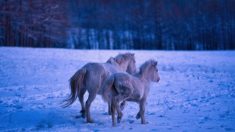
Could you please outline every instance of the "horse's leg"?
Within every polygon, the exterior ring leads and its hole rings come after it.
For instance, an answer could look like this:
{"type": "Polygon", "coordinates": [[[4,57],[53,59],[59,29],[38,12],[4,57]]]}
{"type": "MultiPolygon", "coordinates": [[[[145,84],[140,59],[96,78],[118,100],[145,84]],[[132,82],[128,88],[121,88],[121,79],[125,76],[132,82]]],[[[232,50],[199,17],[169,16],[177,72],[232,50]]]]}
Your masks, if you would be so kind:
{"type": "Polygon", "coordinates": [[[140,117],[140,111],[139,111],[136,116],[136,119],[140,119],[141,115],[140,117]]]}
{"type": "Polygon", "coordinates": [[[91,103],[92,103],[96,96],[96,92],[94,91],[92,92],[90,92],[88,98],[86,102],[86,113],[85,111],[86,115],[87,123],[93,123],[93,120],[91,119],[90,110],[91,103]]]}
{"type": "Polygon", "coordinates": [[[118,115],[117,117],[117,121],[119,124],[122,118],[123,114],[120,107],[119,102],[115,102],[117,103],[115,105],[117,106],[115,106],[117,110],[118,115]]]}
{"type": "Polygon", "coordinates": [[[121,120],[123,115],[122,111],[120,107],[121,107],[120,104],[121,100],[123,100],[123,97],[120,95],[119,95],[114,98],[115,100],[115,107],[117,111],[118,116],[117,117],[117,121],[119,124],[121,120]]]}
{"type": "Polygon", "coordinates": [[[108,101],[108,114],[111,115],[112,114],[111,109],[111,102],[108,101]]]}
{"type": "Polygon", "coordinates": [[[80,112],[83,118],[85,118],[85,110],[84,99],[84,95],[86,91],[86,89],[84,88],[82,88],[79,94],[79,99],[81,106],[81,111],[80,112]]]}
{"type": "Polygon", "coordinates": [[[113,99],[111,103],[111,107],[112,121],[112,126],[115,127],[116,125],[115,115],[116,113],[116,109],[114,100],[113,99]]]}
{"type": "Polygon", "coordinates": [[[139,103],[139,111],[136,116],[136,118],[137,120],[141,118],[141,114],[144,113],[145,109],[145,100],[142,99],[139,103]]]}
{"type": "Polygon", "coordinates": [[[141,119],[141,124],[146,124],[144,113],[145,113],[145,100],[144,99],[140,101],[140,111],[139,111],[141,119]]]}
{"type": "Polygon", "coordinates": [[[123,110],[126,104],[126,103],[127,102],[123,101],[120,106],[120,109],[123,110]]]}

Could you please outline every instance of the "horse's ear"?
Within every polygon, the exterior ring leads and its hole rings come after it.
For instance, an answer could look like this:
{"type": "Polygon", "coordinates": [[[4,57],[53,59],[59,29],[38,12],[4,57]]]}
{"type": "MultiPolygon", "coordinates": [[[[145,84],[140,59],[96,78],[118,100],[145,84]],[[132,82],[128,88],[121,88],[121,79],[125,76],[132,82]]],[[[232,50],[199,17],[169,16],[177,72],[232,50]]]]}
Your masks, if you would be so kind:
{"type": "Polygon", "coordinates": [[[155,61],[155,65],[159,64],[157,63],[159,62],[155,61]]]}
{"type": "Polygon", "coordinates": [[[152,64],[153,66],[157,66],[158,61],[157,63],[157,61],[153,61],[152,64]]]}
{"type": "Polygon", "coordinates": [[[111,57],[107,60],[107,63],[113,63],[115,61],[116,63],[115,58],[111,57]]]}

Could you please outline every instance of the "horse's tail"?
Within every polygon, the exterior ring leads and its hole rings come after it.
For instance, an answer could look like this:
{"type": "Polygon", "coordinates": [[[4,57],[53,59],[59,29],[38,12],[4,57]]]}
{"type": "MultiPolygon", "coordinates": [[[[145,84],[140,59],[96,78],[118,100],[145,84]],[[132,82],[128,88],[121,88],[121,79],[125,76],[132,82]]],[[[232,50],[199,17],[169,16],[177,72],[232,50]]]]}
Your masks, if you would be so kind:
{"type": "Polygon", "coordinates": [[[83,82],[86,72],[86,68],[82,68],[76,72],[70,79],[69,81],[70,83],[70,88],[71,92],[68,98],[65,100],[64,101],[65,104],[61,107],[67,107],[75,102],[75,101],[79,95],[81,89],[84,81],[83,82]]]}
{"type": "Polygon", "coordinates": [[[113,90],[114,84],[115,79],[114,76],[112,76],[108,78],[104,83],[102,89],[103,90],[102,93],[102,97],[105,102],[110,102],[111,100],[113,90]]]}

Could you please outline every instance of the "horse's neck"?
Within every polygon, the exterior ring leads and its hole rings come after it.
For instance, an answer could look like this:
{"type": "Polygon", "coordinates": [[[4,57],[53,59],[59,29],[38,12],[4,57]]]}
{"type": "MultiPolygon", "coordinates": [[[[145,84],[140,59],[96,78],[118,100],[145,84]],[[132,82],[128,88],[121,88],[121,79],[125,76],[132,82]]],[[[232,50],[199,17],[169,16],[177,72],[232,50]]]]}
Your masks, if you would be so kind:
{"type": "Polygon", "coordinates": [[[126,70],[122,69],[123,68],[119,65],[112,65],[114,66],[116,70],[120,71],[124,71],[126,70]]]}
{"type": "Polygon", "coordinates": [[[123,71],[126,71],[128,66],[128,62],[124,62],[121,64],[117,66],[123,71]]]}
{"type": "Polygon", "coordinates": [[[141,80],[148,83],[151,82],[149,75],[146,73],[137,73],[136,76],[137,77],[141,80]]]}
{"type": "Polygon", "coordinates": [[[144,93],[145,99],[149,91],[149,87],[150,81],[146,80],[147,79],[140,74],[141,73],[136,73],[134,76],[140,80],[140,82],[143,86],[144,87],[140,87],[144,89],[144,93]]]}
{"type": "Polygon", "coordinates": [[[112,72],[111,73],[119,72],[123,71],[119,65],[118,64],[108,63],[104,63],[104,66],[103,64],[105,71],[106,69],[107,74],[108,73],[112,72]]]}

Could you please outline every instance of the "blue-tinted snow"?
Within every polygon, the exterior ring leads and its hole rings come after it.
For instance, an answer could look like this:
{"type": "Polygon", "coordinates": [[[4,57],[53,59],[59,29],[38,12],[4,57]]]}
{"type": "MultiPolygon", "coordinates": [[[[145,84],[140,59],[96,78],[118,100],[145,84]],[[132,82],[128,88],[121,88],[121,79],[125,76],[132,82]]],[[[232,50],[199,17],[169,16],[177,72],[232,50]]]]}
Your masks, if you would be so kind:
{"type": "Polygon", "coordinates": [[[161,80],[159,84],[152,84],[147,103],[146,112],[146,117],[149,123],[145,125],[141,125],[139,120],[135,120],[135,116],[138,111],[138,105],[131,102],[128,103],[124,111],[124,116],[122,122],[116,128],[111,128],[111,117],[107,115],[107,106],[98,95],[91,108],[91,114],[95,121],[93,124],[86,124],[84,119],[79,117],[80,106],[78,102],[67,108],[61,108],[60,104],[69,94],[68,80],[76,70],[88,62],[105,62],[110,56],[114,56],[123,51],[75,50],[51,49],[15,48],[6,48],[0,47],[0,131],[32,131],[30,130],[41,131],[108,131],[112,129],[112,131],[127,131],[131,130],[136,131],[224,131],[235,131],[235,67],[235,51],[220,51],[194,52],[172,51],[128,51],[136,53],[137,67],[146,60],[153,58],[159,60],[159,69],[161,80]]]}

